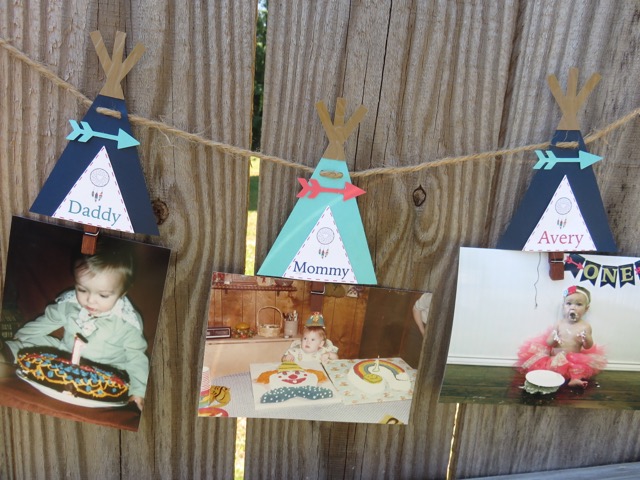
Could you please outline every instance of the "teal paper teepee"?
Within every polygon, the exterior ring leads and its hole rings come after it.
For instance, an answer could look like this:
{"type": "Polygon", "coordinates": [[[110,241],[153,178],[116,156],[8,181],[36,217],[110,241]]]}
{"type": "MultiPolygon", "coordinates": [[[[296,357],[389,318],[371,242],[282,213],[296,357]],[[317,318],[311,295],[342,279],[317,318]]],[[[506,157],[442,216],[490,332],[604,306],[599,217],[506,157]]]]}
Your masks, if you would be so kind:
{"type": "Polygon", "coordinates": [[[376,284],[376,278],[356,198],[365,192],[351,183],[345,159],[344,142],[366,114],[366,110],[362,105],[344,124],[345,100],[339,97],[336,106],[335,119],[333,123],[323,101],[315,105],[330,143],[310,179],[297,179],[303,188],[298,195],[298,201],[257,274],[320,282],[363,284],[376,284]]]}

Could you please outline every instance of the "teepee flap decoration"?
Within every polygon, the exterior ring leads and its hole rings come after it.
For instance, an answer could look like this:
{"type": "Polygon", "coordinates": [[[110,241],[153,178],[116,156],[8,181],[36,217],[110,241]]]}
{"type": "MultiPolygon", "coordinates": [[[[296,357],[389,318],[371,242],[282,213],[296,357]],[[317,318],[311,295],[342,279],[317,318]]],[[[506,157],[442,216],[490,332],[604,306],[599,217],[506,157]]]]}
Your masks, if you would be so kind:
{"type": "Polygon", "coordinates": [[[588,152],[577,119],[577,111],[600,80],[599,74],[592,75],[581,90],[577,92],[578,70],[573,68],[569,71],[567,91],[564,95],[555,75],[549,75],[548,80],[551,91],[563,114],[557,129],[551,141],[550,150],[536,152],[538,160],[534,167],[536,172],[522,201],[498,244],[496,248],[544,252],[564,252],[585,251],[616,252],[616,245],[612,235],[592,165],[602,159],[588,152]],[[561,144],[574,141],[578,146],[569,148],[561,144]]]}
{"type": "Polygon", "coordinates": [[[573,251],[581,250],[586,251],[592,251],[596,249],[590,234],[587,228],[572,190],[566,176],[565,176],[551,199],[540,220],[523,248],[524,251],[556,251],[558,244],[565,247],[565,249],[573,251]]]}
{"type": "Polygon", "coordinates": [[[52,216],[58,218],[110,229],[133,232],[133,228],[122,199],[121,192],[105,147],[102,148],[69,192],[67,196],[52,216]],[[104,205],[110,206],[103,208],[104,205]]]}
{"type": "Polygon", "coordinates": [[[319,116],[329,139],[329,144],[309,180],[297,179],[303,189],[297,195],[299,199],[258,272],[262,275],[335,283],[376,284],[376,278],[356,198],[366,192],[351,183],[343,144],[364,116],[366,110],[362,105],[344,124],[345,99],[337,99],[335,121],[331,122],[326,106],[321,101],[316,105],[319,116]]]}
{"type": "Polygon", "coordinates": [[[144,46],[137,44],[126,60],[122,60],[126,34],[117,31],[112,57],[108,55],[100,32],[92,32],[91,37],[107,79],[103,88],[81,121],[70,120],[71,131],[66,137],[69,142],[31,207],[31,212],[74,221],[93,228],[97,227],[128,232],[155,235],[159,234],[136,147],[139,143],[133,136],[120,83],[144,52],[144,46]],[[117,112],[117,116],[100,113],[101,107],[117,112]]]}
{"type": "Polygon", "coordinates": [[[333,217],[331,208],[327,206],[287,268],[283,277],[312,281],[325,281],[328,276],[342,283],[357,283],[355,275],[347,254],[342,237],[333,217]],[[336,267],[331,265],[341,265],[336,267]]]}

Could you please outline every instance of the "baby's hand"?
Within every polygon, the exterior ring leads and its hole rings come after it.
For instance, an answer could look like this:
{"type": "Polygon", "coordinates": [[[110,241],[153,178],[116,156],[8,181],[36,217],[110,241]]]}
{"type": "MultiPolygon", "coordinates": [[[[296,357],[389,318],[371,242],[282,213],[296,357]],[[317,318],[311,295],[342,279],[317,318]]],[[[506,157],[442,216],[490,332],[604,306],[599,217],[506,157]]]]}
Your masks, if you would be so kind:
{"type": "Polygon", "coordinates": [[[556,344],[561,345],[562,345],[562,341],[558,334],[558,330],[554,328],[553,333],[553,339],[556,344]]]}
{"type": "Polygon", "coordinates": [[[583,330],[578,334],[577,335],[578,338],[580,338],[582,343],[584,344],[586,341],[586,331],[583,330]]]}
{"type": "Polygon", "coordinates": [[[321,355],[321,362],[323,363],[327,362],[330,358],[330,354],[329,353],[325,353],[321,355]]]}
{"type": "Polygon", "coordinates": [[[281,361],[286,362],[292,362],[294,361],[294,357],[290,354],[286,354],[282,357],[281,361]]]}
{"type": "Polygon", "coordinates": [[[135,395],[129,397],[129,403],[135,403],[139,410],[142,411],[144,406],[144,398],[140,396],[135,396],[135,395]]]}

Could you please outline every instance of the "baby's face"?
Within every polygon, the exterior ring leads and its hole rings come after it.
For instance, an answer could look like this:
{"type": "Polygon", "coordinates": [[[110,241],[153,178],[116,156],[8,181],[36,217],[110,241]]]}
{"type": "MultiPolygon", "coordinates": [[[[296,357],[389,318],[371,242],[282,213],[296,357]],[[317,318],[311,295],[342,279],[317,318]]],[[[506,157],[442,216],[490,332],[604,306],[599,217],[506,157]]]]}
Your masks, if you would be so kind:
{"type": "Polygon", "coordinates": [[[306,353],[315,353],[324,345],[324,341],[321,336],[318,332],[308,331],[304,331],[301,344],[302,350],[306,353]]]}
{"type": "Polygon", "coordinates": [[[92,315],[96,315],[110,311],[114,306],[117,301],[125,292],[123,292],[123,274],[117,271],[109,270],[95,273],[88,270],[75,271],[75,289],[78,302],[92,315]]]}
{"type": "Polygon", "coordinates": [[[584,294],[577,292],[576,293],[566,296],[564,302],[563,306],[565,318],[573,322],[580,320],[587,311],[589,307],[587,300],[584,294]]]}

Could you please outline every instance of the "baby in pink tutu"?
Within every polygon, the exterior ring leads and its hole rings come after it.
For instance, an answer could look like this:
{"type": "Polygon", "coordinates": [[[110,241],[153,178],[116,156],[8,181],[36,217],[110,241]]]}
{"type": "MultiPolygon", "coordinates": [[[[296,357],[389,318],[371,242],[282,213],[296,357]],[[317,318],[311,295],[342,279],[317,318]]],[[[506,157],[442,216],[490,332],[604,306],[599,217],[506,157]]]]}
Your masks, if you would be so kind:
{"type": "Polygon", "coordinates": [[[591,325],[584,320],[584,316],[589,308],[591,300],[590,292],[586,288],[579,286],[572,286],[563,292],[563,315],[556,325],[547,330],[544,334],[526,341],[519,349],[517,367],[523,372],[541,369],[554,371],[563,375],[568,381],[568,386],[585,388],[588,384],[588,379],[600,372],[607,364],[603,348],[594,344],[591,325]]]}

